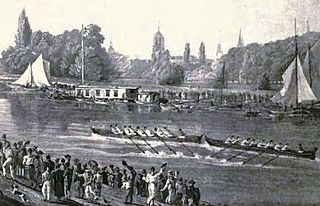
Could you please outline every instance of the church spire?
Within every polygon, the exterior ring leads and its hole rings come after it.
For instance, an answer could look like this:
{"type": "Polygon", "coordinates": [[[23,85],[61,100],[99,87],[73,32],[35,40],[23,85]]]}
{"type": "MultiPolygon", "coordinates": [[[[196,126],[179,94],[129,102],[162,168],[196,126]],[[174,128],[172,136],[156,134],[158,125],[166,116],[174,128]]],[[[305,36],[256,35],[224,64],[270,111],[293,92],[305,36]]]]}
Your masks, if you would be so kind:
{"type": "Polygon", "coordinates": [[[115,49],[114,51],[112,40],[110,40],[110,44],[108,49],[108,53],[111,53],[109,54],[114,53],[115,53],[115,49]]]}
{"type": "Polygon", "coordinates": [[[219,32],[219,38],[217,46],[216,55],[216,59],[220,59],[223,54],[221,43],[220,38],[220,30],[219,32]]]}
{"type": "Polygon", "coordinates": [[[241,31],[241,29],[240,29],[238,41],[237,47],[244,47],[244,43],[241,31]]]}
{"type": "Polygon", "coordinates": [[[310,31],[309,20],[307,18],[307,33],[311,32],[310,31]]]}

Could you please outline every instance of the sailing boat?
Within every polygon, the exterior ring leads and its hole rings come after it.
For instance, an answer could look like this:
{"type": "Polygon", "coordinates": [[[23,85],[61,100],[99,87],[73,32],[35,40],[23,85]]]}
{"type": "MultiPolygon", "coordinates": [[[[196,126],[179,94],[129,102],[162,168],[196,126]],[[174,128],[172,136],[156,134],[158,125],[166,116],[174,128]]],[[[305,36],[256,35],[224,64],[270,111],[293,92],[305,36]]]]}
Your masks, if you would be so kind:
{"type": "Polygon", "coordinates": [[[50,77],[50,62],[43,60],[42,55],[42,53],[33,63],[28,65],[28,67],[25,71],[20,77],[20,78],[13,82],[12,85],[8,85],[12,88],[20,88],[22,87],[31,89],[40,88],[45,88],[50,86],[50,84],[48,80],[50,77]]]}
{"type": "Polygon", "coordinates": [[[300,61],[297,43],[297,36],[295,31],[295,54],[294,58],[290,63],[286,70],[282,76],[284,85],[282,89],[277,94],[273,96],[271,100],[276,103],[279,103],[284,106],[285,110],[283,113],[290,113],[290,116],[296,116],[303,115],[305,111],[302,106],[303,104],[317,100],[309,84],[305,75],[300,61]],[[287,110],[288,107],[292,110],[287,110]]]}

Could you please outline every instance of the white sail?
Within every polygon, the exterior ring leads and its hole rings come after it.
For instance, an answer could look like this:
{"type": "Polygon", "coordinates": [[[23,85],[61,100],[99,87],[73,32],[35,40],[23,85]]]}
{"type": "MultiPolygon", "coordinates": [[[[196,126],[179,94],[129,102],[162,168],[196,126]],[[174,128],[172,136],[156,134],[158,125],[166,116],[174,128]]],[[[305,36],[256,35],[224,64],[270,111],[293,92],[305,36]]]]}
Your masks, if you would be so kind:
{"type": "Polygon", "coordinates": [[[316,98],[305,76],[298,56],[296,56],[296,57],[290,64],[287,69],[282,76],[284,85],[280,92],[275,95],[272,99],[272,101],[280,103],[289,106],[297,107],[297,103],[300,103],[308,101],[312,101],[316,100],[316,98]],[[296,64],[297,61],[297,66],[296,64]]]}
{"type": "Polygon", "coordinates": [[[32,71],[30,63],[28,67],[25,71],[20,77],[20,78],[13,82],[12,84],[24,86],[30,85],[32,81],[32,71]]]}
{"type": "Polygon", "coordinates": [[[305,59],[303,63],[303,68],[304,74],[315,96],[319,101],[320,99],[320,84],[317,82],[320,82],[320,58],[318,58],[318,57],[320,53],[320,40],[319,40],[309,49],[311,50],[307,52],[305,59]],[[310,82],[310,78],[311,76],[311,80],[310,82]],[[310,57],[310,61],[309,59],[310,57]]]}
{"type": "Polygon", "coordinates": [[[50,84],[47,78],[46,72],[45,70],[46,64],[42,58],[42,54],[41,54],[32,65],[32,71],[35,85],[38,87],[43,87],[50,86],[50,84]]]}

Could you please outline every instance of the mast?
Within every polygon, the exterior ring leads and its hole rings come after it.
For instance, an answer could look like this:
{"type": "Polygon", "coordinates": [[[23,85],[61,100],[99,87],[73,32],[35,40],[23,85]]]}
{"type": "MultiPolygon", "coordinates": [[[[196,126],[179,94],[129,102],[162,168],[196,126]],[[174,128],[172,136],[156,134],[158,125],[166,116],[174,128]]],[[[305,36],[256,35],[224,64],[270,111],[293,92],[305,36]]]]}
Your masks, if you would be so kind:
{"type": "Polygon", "coordinates": [[[296,88],[296,106],[298,106],[298,52],[297,37],[296,19],[295,17],[294,24],[294,30],[295,34],[294,38],[295,44],[295,66],[294,70],[295,74],[296,88]]]}
{"type": "Polygon", "coordinates": [[[309,43],[308,45],[308,53],[309,57],[308,58],[309,72],[310,84],[310,88],[312,88],[312,73],[311,58],[311,49],[309,43]]]}
{"type": "Polygon", "coordinates": [[[81,83],[84,84],[84,28],[82,23],[81,38],[82,54],[82,65],[81,70],[82,68],[81,73],[81,74],[82,80],[81,78],[81,83]]]}

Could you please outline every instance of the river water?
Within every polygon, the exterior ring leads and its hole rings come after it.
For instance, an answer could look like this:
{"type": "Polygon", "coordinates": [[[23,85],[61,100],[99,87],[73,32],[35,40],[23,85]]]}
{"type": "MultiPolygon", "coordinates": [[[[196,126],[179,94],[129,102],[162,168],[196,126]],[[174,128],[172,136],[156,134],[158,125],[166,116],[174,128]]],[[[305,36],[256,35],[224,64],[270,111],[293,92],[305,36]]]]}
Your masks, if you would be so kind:
{"type": "Polygon", "coordinates": [[[114,164],[121,165],[121,160],[125,160],[139,169],[160,165],[166,161],[169,168],[179,170],[181,176],[190,179],[194,179],[201,192],[203,200],[215,203],[234,205],[320,205],[319,161],[315,161],[293,158],[280,157],[265,167],[261,167],[262,163],[268,161],[272,156],[263,155],[242,166],[239,164],[247,158],[256,155],[252,153],[244,153],[228,162],[223,161],[240,151],[226,151],[217,155],[213,155],[218,149],[205,144],[185,144],[185,147],[173,143],[168,145],[177,151],[177,155],[172,154],[163,144],[155,141],[149,141],[150,144],[160,151],[160,155],[156,155],[142,142],[136,141],[147,153],[143,154],[128,140],[107,139],[101,136],[91,134],[90,125],[97,124],[108,126],[111,122],[121,125],[136,125],[153,127],[158,126],[166,126],[174,130],[182,127],[186,133],[199,134],[203,132],[211,138],[224,139],[228,134],[247,135],[289,143],[294,146],[301,142],[306,147],[320,146],[320,123],[318,119],[309,120],[303,124],[295,124],[286,120],[277,121],[270,119],[265,115],[253,118],[245,118],[242,112],[233,111],[200,110],[176,112],[161,112],[159,108],[122,104],[118,105],[100,106],[90,105],[77,102],[52,100],[45,99],[38,92],[9,92],[1,91],[0,96],[0,131],[7,134],[10,140],[31,140],[32,144],[37,145],[44,151],[54,156],[63,155],[67,153],[82,160],[94,159],[103,165],[114,164]],[[188,151],[186,146],[195,153],[195,157],[188,151]]]}

